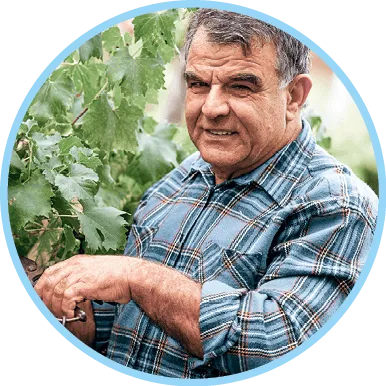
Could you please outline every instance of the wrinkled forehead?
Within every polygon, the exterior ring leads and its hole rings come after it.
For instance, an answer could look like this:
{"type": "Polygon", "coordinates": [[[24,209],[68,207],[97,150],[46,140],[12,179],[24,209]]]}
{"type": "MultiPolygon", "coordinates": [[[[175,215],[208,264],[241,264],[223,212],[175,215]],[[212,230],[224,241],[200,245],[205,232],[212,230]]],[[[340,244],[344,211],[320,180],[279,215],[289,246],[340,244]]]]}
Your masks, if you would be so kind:
{"type": "Polygon", "coordinates": [[[225,35],[223,31],[220,31],[208,29],[204,26],[200,26],[197,30],[193,37],[191,45],[190,45],[188,54],[190,53],[193,43],[199,44],[203,44],[204,42],[213,44],[221,46],[232,46],[236,48],[241,48],[245,57],[250,56],[254,48],[261,49],[264,45],[268,43],[272,43],[270,39],[265,36],[261,36],[253,33],[247,36],[239,34],[235,31],[233,31],[225,35]]]}
{"type": "Polygon", "coordinates": [[[221,43],[213,42],[208,33],[204,29],[200,29],[194,37],[190,48],[185,70],[189,72],[197,71],[202,72],[222,71],[222,75],[238,73],[254,73],[262,78],[277,76],[276,67],[276,50],[273,43],[266,43],[256,42],[250,47],[250,51],[246,53],[241,44],[237,43],[221,43]]]}
{"type": "Polygon", "coordinates": [[[207,60],[221,58],[226,59],[229,54],[232,58],[237,57],[239,61],[244,60],[247,62],[264,61],[269,66],[272,64],[275,69],[277,69],[277,56],[276,47],[273,42],[266,39],[259,39],[255,37],[250,41],[248,47],[241,42],[237,41],[226,41],[215,39],[204,27],[200,27],[197,31],[192,40],[187,57],[186,64],[187,65],[193,61],[202,60],[207,60]]]}

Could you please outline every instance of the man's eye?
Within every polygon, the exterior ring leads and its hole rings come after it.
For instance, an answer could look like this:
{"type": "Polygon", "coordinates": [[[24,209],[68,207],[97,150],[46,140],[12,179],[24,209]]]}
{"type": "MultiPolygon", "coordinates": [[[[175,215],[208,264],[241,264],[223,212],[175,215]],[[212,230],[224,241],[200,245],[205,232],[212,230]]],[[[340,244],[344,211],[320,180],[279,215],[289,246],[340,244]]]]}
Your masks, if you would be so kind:
{"type": "Polygon", "coordinates": [[[199,88],[206,87],[209,85],[203,82],[191,82],[190,84],[189,82],[189,87],[192,88],[199,88]]]}
{"type": "Polygon", "coordinates": [[[246,91],[252,91],[250,92],[254,91],[249,87],[245,85],[237,84],[235,84],[230,87],[235,90],[246,91]]]}

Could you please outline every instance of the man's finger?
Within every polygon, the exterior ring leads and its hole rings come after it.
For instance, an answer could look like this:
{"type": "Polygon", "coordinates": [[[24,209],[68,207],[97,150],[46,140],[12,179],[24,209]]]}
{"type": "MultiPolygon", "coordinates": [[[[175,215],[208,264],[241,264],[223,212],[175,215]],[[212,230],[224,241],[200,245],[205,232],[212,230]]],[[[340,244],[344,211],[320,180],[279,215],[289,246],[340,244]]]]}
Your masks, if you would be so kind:
{"type": "Polygon", "coordinates": [[[77,282],[77,283],[71,286],[64,291],[61,309],[62,314],[69,318],[74,317],[74,310],[77,304],[82,302],[86,299],[92,300],[94,298],[90,294],[91,290],[85,283],[81,282],[77,282]]]}
{"type": "Polygon", "coordinates": [[[52,310],[52,299],[54,290],[58,283],[68,276],[72,273],[72,268],[68,267],[69,266],[64,266],[64,268],[55,270],[50,272],[44,273],[38,282],[39,286],[37,290],[38,294],[46,305],[52,310]]]}
{"type": "Polygon", "coordinates": [[[58,283],[54,289],[51,301],[51,305],[53,313],[56,315],[62,316],[62,304],[65,291],[80,280],[80,276],[75,273],[73,273],[65,277],[60,281],[58,283]]]}

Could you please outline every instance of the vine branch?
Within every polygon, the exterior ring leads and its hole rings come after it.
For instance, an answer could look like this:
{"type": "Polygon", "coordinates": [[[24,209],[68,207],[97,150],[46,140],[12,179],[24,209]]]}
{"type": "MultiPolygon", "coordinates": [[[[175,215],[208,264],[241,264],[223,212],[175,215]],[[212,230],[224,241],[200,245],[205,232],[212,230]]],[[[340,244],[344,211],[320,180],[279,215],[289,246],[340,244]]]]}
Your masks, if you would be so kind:
{"type": "Polygon", "coordinates": [[[107,86],[108,85],[108,81],[105,82],[105,83],[92,100],[82,111],[73,121],[71,124],[72,125],[74,125],[88,110],[88,105],[94,101],[96,99],[97,99],[102,92],[107,86]]]}

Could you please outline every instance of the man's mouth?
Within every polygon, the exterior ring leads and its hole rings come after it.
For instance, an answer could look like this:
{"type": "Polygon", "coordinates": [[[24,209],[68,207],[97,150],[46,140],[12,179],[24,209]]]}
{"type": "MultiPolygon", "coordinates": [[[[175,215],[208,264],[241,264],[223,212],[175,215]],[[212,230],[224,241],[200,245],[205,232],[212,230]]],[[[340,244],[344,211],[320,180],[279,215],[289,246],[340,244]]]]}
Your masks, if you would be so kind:
{"type": "Polygon", "coordinates": [[[217,131],[211,130],[206,130],[211,134],[221,136],[227,135],[231,135],[235,133],[234,132],[228,131],[223,131],[215,130],[217,131]]]}

